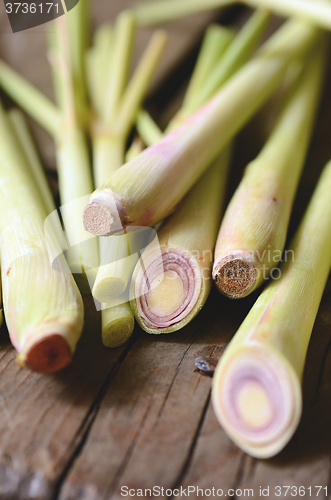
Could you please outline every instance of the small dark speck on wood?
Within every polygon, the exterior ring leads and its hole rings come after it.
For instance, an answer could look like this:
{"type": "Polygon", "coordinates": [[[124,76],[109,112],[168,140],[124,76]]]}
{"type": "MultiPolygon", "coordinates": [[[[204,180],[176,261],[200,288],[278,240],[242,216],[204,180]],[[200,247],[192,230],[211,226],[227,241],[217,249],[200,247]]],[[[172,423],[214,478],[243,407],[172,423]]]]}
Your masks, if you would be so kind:
{"type": "Polygon", "coordinates": [[[195,365],[196,367],[195,372],[199,372],[202,375],[206,376],[213,377],[214,372],[218,363],[218,360],[212,357],[200,357],[195,359],[195,365]]]}

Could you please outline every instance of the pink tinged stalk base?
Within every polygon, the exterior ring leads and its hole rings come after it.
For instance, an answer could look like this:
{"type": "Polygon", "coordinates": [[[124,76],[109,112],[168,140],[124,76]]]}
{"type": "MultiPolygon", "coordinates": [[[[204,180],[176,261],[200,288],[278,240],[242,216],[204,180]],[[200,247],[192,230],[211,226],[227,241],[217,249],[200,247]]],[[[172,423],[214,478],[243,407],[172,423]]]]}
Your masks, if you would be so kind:
{"type": "Polygon", "coordinates": [[[117,232],[130,225],[154,225],[171,214],[180,201],[206,169],[211,162],[240,129],[266,101],[278,87],[282,80],[288,65],[294,58],[302,56],[316,40],[318,33],[313,27],[297,22],[288,22],[269,40],[255,58],[244,66],[206,105],[182,125],[155,145],[150,147],[120,169],[100,188],[93,193],[84,212],[84,228],[93,234],[106,236],[117,232]],[[115,200],[118,214],[110,207],[115,200]]]}
{"type": "Polygon", "coordinates": [[[209,294],[211,286],[211,273],[213,258],[213,253],[217,231],[217,224],[220,220],[229,163],[229,148],[227,148],[185,198],[179,208],[163,225],[158,234],[158,242],[153,242],[143,253],[134,271],[131,283],[131,307],[140,326],[149,333],[169,333],[181,329],[195,317],[203,306],[209,294]]]}
{"type": "Polygon", "coordinates": [[[280,452],[292,437],[300,420],[302,409],[301,383],[309,341],[320,303],[331,266],[331,161],[325,168],[302,222],[290,246],[294,257],[280,266],[281,278],[270,283],[260,296],[227,348],[216,369],[213,382],[212,398],[215,412],[222,426],[237,445],[252,456],[260,458],[268,458],[280,452]]]}

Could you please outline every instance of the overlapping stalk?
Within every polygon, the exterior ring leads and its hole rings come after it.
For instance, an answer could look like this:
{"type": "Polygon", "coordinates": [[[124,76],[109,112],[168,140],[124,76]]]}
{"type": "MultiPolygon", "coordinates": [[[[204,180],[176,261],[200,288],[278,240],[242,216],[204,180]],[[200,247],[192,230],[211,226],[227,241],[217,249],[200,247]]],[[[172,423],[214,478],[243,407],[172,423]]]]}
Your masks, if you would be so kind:
{"type": "MultiPolygon", "coordinates": [[[[57,371],[70,363],[83,326],[83,306],[80,294],[63,257],[61,263],[63,273],[53,270],[49,258],[44,231],[44,220],[48,214],[46,206],[51,206],[51,200],[45,201],[48,195],[40,193],[34,176],[43,176],[39,165],[29,165],[33,157],[24,155],[27,148],[32,152],[32,146],[26,142],[22,145],[19,140],[20,132],[20,123],[14,117],[15,128],[1,106],[0,111],[0,172],[1,178],[0,247],[2,270],[3,298],[6,320],[11,340],[18,353],[17,362],[36,371],[47,373],[57,371]]],[[[48,244],[58,245],[49,239],[48,244]]]]}
{"type": "MultiPolygon", "coordinates": [[[[141,327],[150,333],[168,333],[181,329],[193,319],[203,306],[208,296],[211,286],[211,272],[215,241],[215,224],[220,220],[228,169],[230,148],[227,148],[219,157],[181,203],[180,208],[162,225],[158,235],[158,243],[152,242],[142,255],[133,275],[131,286],[131,306],[141,327]]],[[[250,49],[242,42],[242,31],[228,48],[230,32],[223,32],[221,27],[212,26],[206,33],[195,69],[189,84],[182,109],[171,122],[171,127],[175,127],[180,121],[186,109],[194,109],[196,101],[201,102],[201,94],[205,95],[204,89],[215,66],[222,71],[222,64],[228,67],[227,61],[239,59],[238,63],[250,54],[250,49]],[[215,50],[214,44],[217,37],[224,50],[215,50]]],[[[150,145],[160,134],[149,116],[143,113],[137,123],[138,130],[150,145]]],[[[258,39],[263,33],[261,22],[266,26],[267,16],[258,14],[245,27],[245,39],[258,39]]]]}
{"type": "MultiPolygon", "coordinates": [[[[201,57],[206,60],[205,64],[197,71],[197,81],[193,80],[189,88],[182,106],[178,113],[172,119],[167,129],[167,132],[177,127],[202,106],[223,86],[250,57],[256,48],[262,37],[270,20],[270,15],[268,11],[264,10],[256,10],[234,39],[229,48],[214,63],[209,65],[207,74],[209,78],[206,78],[196,94],[195,99],[191,99],[191,93],[194,88],[199,82],[199,72],[205,70],[204,66],[213,59],[209,56],[207,59],[202,49],[201,57]]],[[[214,43],[213,36],[210,35],[205,41],[205,47],[206,55],[211,54],[214,43]]]]}
{"type": "Polygon", "coordinates": [[[226,211],[216,244],[213,277],[219,290],[230,298],[240,298],[246,296],[258,287],[268,278],[271,271],[278,263],[283,253],[292,206],[305,160],[320,94],[326,59],[326,46],[322,44],[308,62],[299,80],[292,90],[285,103],[271,135],[258,157],[249,165],[226,211]]]}
{"type": "Polygon", "coordinates": [[[98,264],[98,248],[96,239],[90,239],[86,242],[86,233],[81,222],[80,206],[76,207],[75,215],[65,216],[66,205],[87,195],[93,191],[92,177],[86,140],[81,117],[85,114],[83,105],[77,106],[75,80],[79,77],[73,71],[74,64],[71,59],[72,51],[70,51],[71,42],[67,24],[67,16],[62,16],[54,22],[55,32],[50,40],[50,52],[53,69],[55,90],[58,101],[58,108],[40,92],[3,62],[0,62],[0,86],[28,113],[53,136],[56,144],[56,150],[60,195],[68,238],[76,244],[68,250],[67,257],[69,265],[83,291],[89,291],[85,273],[96,269],[98,264]]]}
{"type": "Polygon", "coordinates": [[[219,153],[238,131],[266,101],[278,87],[283,78],[288,65],[293,59],[301,57],[309,50],[318,38],[318,30],[300,22],[291,21],[285,24],[260,50],[256,57],[239,70],[209,102],[182,125],[153,146],[147,149],[120,169],[100,188],[93,193],[84,212],[84,223],[86,230],[93,234],[106,236],[117,232],[132,225],[152,226],[172,213],[180,201],[219,153]]]}
{"type": "Polygon", "coordinates": [[[158,234],[158,243],[156,247],[153,243],[144,251],[135,269],[131,283],[131,307],[140,326],[149,333],[157,334],[174,332],[182,328],[196,316],[203,306],[209,294],[211,286],[211,273],[215,241],[217,234],[217,223],[220,221],[229,163],[229,148],[213,164],[185,198],[180,207],[162,226],[158,234]]]}
{"type": "Polygon", "coordinates": [[[293,16],[312,23],[323,28],[331,29],[331,5],[327,2],[323,0],[218,0],[162,0],[164,1],[146,2],[137,5],[135,9],[137,17],[138,23],[143,26],[149,26],[173,20],[182,17],[238,3],[244,3],[252,7],[262,7],[273,10],[277,14],[284,16],[293,16]]]}
{"type": "MultiPolygon", "coordinates": [[[[130,67],[135,29],[135,22],[133,14],[128,11],[121,14],[115,24],[113,40],[111,38],[109,29],[102,32],[101,43],[99,50],[103,51],[101,55],[96,50],[90,56],[90,62],[97,71],[97,77],[102,75],[104,68],[99,66],[106,60],[109,72],[108,81],[102,83],[104,107],[99,107],[98,102],[94,102],[95,121],[92,134],[94,161],[94,173],[96,186],[100,185],[102,180],[107,177],[124,163],[125,143],[129,132],[135,121],[140,106],[155,72],[156,68],[164,50],[167,38],[164,32],[155,33],[132,78],[127,85],[128,72],[130,67]]],[[[128,258],[131,250],[134,255],[135,242],[128,241],[127,235],[105,240],[101,239],[99,243],[101,264],[94,283],[92,291],[92,295],[102,303],[102,336],[104,344],[110,347],[115,347],[127,341],[131,335],[134,327],[134,319],[130,307],[127,302],[112,307],[108,307],[111,299],[120,295],[126,290],[135,262],[128,258]]],[[[98,85],[91,80],[91,96],[93,101],[93,89],[98,85]]]]}
{"type": "Polygon", "coordinates": [[[281,265],[279,280],[272,281],[262,293],[226,350],[214,374],[212,397],[215,411],[221,424],[232,439],[246,452],[256,457],[267,458],[276,454],[285,446],[294,433],[300,419],[302,406],[301,383],[308,345],[324,289],[331,267],[331,161],[325,169],[301,224],[290,246],[294,257],[281,265]]]}

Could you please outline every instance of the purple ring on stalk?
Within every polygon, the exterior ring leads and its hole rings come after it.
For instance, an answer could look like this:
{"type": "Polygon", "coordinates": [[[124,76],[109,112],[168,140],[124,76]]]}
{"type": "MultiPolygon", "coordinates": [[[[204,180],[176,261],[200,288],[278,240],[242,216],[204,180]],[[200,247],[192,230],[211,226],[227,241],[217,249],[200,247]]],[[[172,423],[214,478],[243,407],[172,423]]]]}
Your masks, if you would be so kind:
{"type": "Polygon", "coordinates": [[[294,432],[301,414],[301,389],[291,366],[286,364],[270,351],[266,353],[257,346],[247,346],[236,354],[231,355],[230,359],[222,362],[222,369],[216,371],[213,384],[213,404],[216,414],[222,425],[233,440],[245,451],[258,458],[270,457],[270,449],[274,455],[283,448],[284,444],[294,432]]]}

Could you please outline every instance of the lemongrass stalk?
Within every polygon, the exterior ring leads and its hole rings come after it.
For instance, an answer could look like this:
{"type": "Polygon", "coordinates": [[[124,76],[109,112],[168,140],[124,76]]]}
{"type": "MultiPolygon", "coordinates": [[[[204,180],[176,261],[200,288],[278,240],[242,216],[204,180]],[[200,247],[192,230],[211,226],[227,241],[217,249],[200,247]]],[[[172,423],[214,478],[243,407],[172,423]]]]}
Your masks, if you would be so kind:
{"type": "Polygon", "coordinates": [[[27,123],[23,114],[19,109],[11,109],[8,114],[18,138],[18,140],[22,147],[35,182],[42,197],[48,215],[57,209],[56,208],[52,193],[48,182],[35,145],[32,139],[27,123]]]}
{"type": "Polygon", "coordinates": [[[228,28],[216,24],[212,24],[207,27],[197,61],[191,78],[188,85],[183,102],[183,108],[186,104],[195,100],[203,84],[206,83],[206,77],[210,78],[210,73],[213,71],[215,63],[221,58],[227,50],[234,37],[234,31],[228,28]]]}
{"type": "MultiPolygon", "coordinates": [[[[187,104],[194,102],[203,85],[206,81],[215,65],[228,48],[234,36],[233,31],[222,26],[212,24],[206,30],[202,44],[194,70],[190,80],[185,94],[182,109],[187,104]]],[[[137,130],[141,138],[147,146],[151,146],[163,138],[163,133],[146,110],[141,109],[138,113],[136,123],[137,130]]],[[[178,115],[172,122],[173,128],[179,124],[178,115]]],[[[137,155],[132,153],[131,158],[129,153],[127,161],[133,158],[137,155]]]]}
{"type": "Polygon", "coordinates": [[[112,123],[118,110],[118,105],[126,85],[131,61],[135,31],[136,27],[135,18],[131,11],[123,11],[118,17],[115,24],[114,33],[114,43],[115,47],[111,65],[107,76],[106,91],[104,98],[104,111],[103,116],[106,123],[112,123]]]}
{"type": "Polygon", "coordinates": [[[144,252],[134,271],[131,283],[131,307],[140,326],[149,333],[156,334],[173,332],[182,328],[196,316],[203,306],[209,294],[211,287],[211,274],[213,258],[213,251],[217,234],[217,224],[220,220],[229,163],[229,148],[215,162],[184,199],[180,207],[162,226],[158,234],[158,245],[151,244],[144,252]]]}
{"type": "Polygon", "coordinates": [[[61,125],[61,113],[52,102],[37,89],[17,73],[9,66],[4,62],[0,60],[0,85],[7,94],[18,104],[44,128],[52,135],[56,135],[61,125]]]}
{"type": "Polygon", "coordinates": [[[262,7],[270,9],[275,13],[281,16],[289,17],[295,17],[316,25],[322,28],[331,29],[331,5],[329,1],[321,0],[314,0],[313,2],[305,0],[245,0],[245,3],[253,7],[262,7]]]}
{"type": "Polygon", "coordinates": [[[182,119],[191,115],[213,96],[218,89],[232,76],[237,72],[250,57],[256,48],[265,32],[270,19],[270,15],[268,11],[262,10],[257,10],[247,22],[235,38],[233,42],[220,60],[215,66],[209,77],[194,100],[185,102],[181,113],[183,117],[182,119]]]}
{"type": "Polygon", "coordinates": [[[240,298],[249,294],[263,283],[269,276],[272,269],[278,264],[284,249],[292,206],[300,178],[310,140],[313,125],[320,94],[326,59],[326,49],[320,46],[307,65],[303,73],[285,103],[271,135],[258,157],[247,167],[244,176],[231,201],[224,217],[216,244],[213,277],[219,290],[230,298],[240,298]]]}
{"type": "Polygon", "coordinates": [[[112,177],[93,193],[84,211],[84,227],[93,234],[105,236],[115,233],[131,225],[152,226],[170,215],[180,201],[206,169],[211,162],[242,127],[275,91],[283,79],[288,65],[293,59],[303,56],[317,40],[319,32],[308,25],[292,21],[285,24],[265,45],[255,58],[249,62],[231,78],[219,92],[201,109],[191,117],[178,129],[169,134],[152,147],[148,148],[133,160],[114,173],[112,177]]]}
{"type": "MultiPolygon", "coordinates": [[[[145,147],[144,143],[140,137],[136,136],[132,142],[131,146],[130,146],[125,155],[125,162],[127,162],[134,158],[143,151],[145,147]]],[[[161,134],[162,136],[162,131],[161,134]]]]}
{"type": "Polygon", "coordinates": [[[161,130],[146,110],[141,109],[138,113],[136,124],[137,130],[141,138],[146,145],[149,146],[158,142],[163,138],[163,133],[161,130]]]}
{"type": "Polygon", "coordinates": [[[89,48],[86,53],[86,58],[85,65],[86,65],[88,93],[91,100],[92,108],[98,116],[102,116],[104,108],[104,97],[106,93],[106,82],[105,69],[109,66],[111,66],[112,56],[111,50],[113,45],[114,32],[111,25],[105,24],[97,28],[94,38],[94,43],[93,47],[89,48]]]}
{"type": "Polygon", "coordinates": [[[102,341],[105,346],[111,348],[119,347],[128,341],[132,334],[134,329],[134,317],[128,302],[123,302],[125,303],[102,310],[102,341]]]}
{"type": "Polygon", "coordinates": [[[123,136],[127,136],[136,118],[139,109],[155,74],[157,67],[164,52],[168,39],[166,32],[159,30],[153,34],[148,46],[139,63],[137,68],[132,77],[123,95],[118,114],[118,122],[116,125],[117,132],[123,136]]]}
{"type": "MultiPolygon", "coordinates": [[[[111,127],[112,133],[94,137],[95,158],[95,177],[97,185],[101,185],[105,177],[105,171],[109,174],[124,163],[124,145],[127,135],[135,120],[142,101],[146,93],[160,59],[164,51],[167,38],[164,32],[158,31],[152,38],[142,58],[125,91],[118,90],[122,98],[118,106],[118,114],[116,114],[114,123],[108,122],[111,127]]],[[[93,296],[102,302],[106,302],[108,297],[104,295],[104,289],[109,288],[110,295],[120,294],[127,286],[135,264],[131,268],[125,258],[128,254],[126,236],[115,238],[112,242],[100,240],[100,248],[101,264],[92,291],[93,296]],[[122,281],[122,286],[117,285],[118,281],[122,281]]],[[[117,57],[117,51],[121,51],[121,47],[114,47],[114,61],[117,57]]]]}
{"type": "Polygon", "coordinates": [[[147,2],[143,2],[136,5],[134,10],[137,18],[137,23],[142,26],[150,26],[174,20],[183,17],[222,7],[231,5],[237,2],[234,0],[160,0],[162,1],[147,2]]]}
{"type": "Polygon", "coordinates": [[[83,226],[80,222],[80,207],[78,201],[75,214],[68,215],[67,211],[73,201],[78,200],[89,194],[93,189],[93,183],[88,149],[85,136],[76,106],[74,80],[72,70],[72,62],[70,58],[68,28],[66,16],[62,16],[55,21],[58,47],[57,56],[57,65],[53,71],[58,71],[57,77],[61,90],[63,109],[63,118],[62,127],[57,131],[56,140],[56,152],[59,182],[59,189],[62,208],[62,212],[69,241],[74,242],[73,246],[67,250],[67,259],[71,270],[74,274],[81,290],[86,293],[90,291],[89,285],[86,278],[86,273],[93,273],[98,264],[98,245],[96,239],[86,240],[86,234],[83,226]]]}
{"type": "Polygon", "coordinates": [[[2,139],[0,145],[1,206],[0,219],[0,247],[2,271],[3,299],[7,325],[12,343],[19,354],[17,360],[21,366],[28,367],[36,371],[48,373],[61,369],[70,363],[83,326],[83,308],[82,299],[64,260],[62,258],[62,272],[53,271],[48,254],[44,231],[44,220],[47,215],[43,200],[33,179],[28,164],[11,124],[2,107],[0,110],[0,134],[2,139]]]}
{"type": "Polygon", "coordinates": [[[331,161],[324,171],[301,224],[289,248],[292,257],[284,261],[280,268],[279,279],[271,282],[262,293],[236,334],[223,355],[214,375],[212,395],[213,405],[218,419],[225,430],[238,446],[248,453],[259,458],[267,458],[279,453],[291,438],[296,429],[301,416],[302,405],[301,382],[309,341],[331,265],[331,161]]]}
{"type": "Polygon", "coordinates": [[[85,63],[85,55],[89,44],[90,34],[89,12],[90,8],[90,4],[89,0],[79,0],[78,4],[66,14],[66,19],[68,24],[70,57],[72,74],[72,84],[75,90],[75,104],[80,123],[87,128],[89,119],[87,101],[87,87],[85,63]]]}
{"type": "MultiPolygon", "coordinates": [[[[143,26],[149,26],[180,18],[186,16],[215,9],[237,3],[241,0],[163,0],[164,1],[146,2],[136,5],[135,10],[138,23],[143,26]]],[[[242,0],[242,3],[245,3],[252,7],[264,7],[272,10],[277,14],[284,16],[298,17],[305,21],[308,21],[323,28],[331,29],[331,5],[327,2],[323,0],[316,0],[312,1],[306,0],[242,0]]]]}

